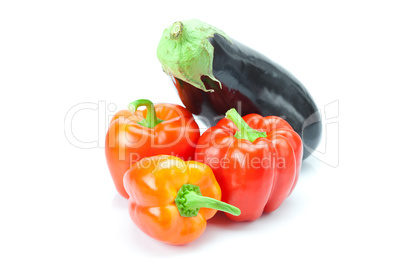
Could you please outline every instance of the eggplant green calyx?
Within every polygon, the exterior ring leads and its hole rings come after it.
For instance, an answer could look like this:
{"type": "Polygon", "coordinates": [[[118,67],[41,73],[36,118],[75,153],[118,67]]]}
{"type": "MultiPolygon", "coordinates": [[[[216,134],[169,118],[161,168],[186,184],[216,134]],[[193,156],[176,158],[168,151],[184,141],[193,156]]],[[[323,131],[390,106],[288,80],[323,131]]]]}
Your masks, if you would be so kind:
{"type": "Polygon", "coordinates": [[[218,210],[226,212],[237,216],[241,214],[240,209],[236,207],[221,201],[208,197],[202,196],[199,186],[190,184],[184,184],[179,190],[176,196],[175,202],[179,212],[182,217],[193,217],[198,215],[200,208],[209,208],[218,210]]]}
{"type": "Polygon", "coordinates": [[[221,89],[221,83],[213,76],[213,64],[214,48],[207,38],[212,38],[215,34],[219,34],[230,41],[230,38],[222,31],[206,23],[194,19],[192,20],[178,21],[171,26],[165,29],[158,45],[157,52],[157,56],[165,73],[180,79],[204,91],[213,91],[213,89],[207,89],[201,79],[203,75],[218,83],[221,89]]]}
{"type": "Polygon", "coordinates": [[[155,108],[153,104],[150,100],[144,99],[140,99],[130,103],[128,106],[129,111],[133,113],[141,106],[145,106],[147,110],[147,113],[146,118],[137,123],[142,126],[150,128],[153,128],[158,124],[164,121],[158,118],[157,119],[155,108]]]}
{"type": "Polygon", "coordinates": [[[266,132],[262,132],[257,130],[250,127],[238,113],[234,108],[233,108],[226,112],[225,116],[235,124],[238,129],[235,134],[234,137],[238,139],[245,139],[251,141],[249,142],[253,142],[258,138],[262,137],[266,138],[267,136],[266,132]]]}

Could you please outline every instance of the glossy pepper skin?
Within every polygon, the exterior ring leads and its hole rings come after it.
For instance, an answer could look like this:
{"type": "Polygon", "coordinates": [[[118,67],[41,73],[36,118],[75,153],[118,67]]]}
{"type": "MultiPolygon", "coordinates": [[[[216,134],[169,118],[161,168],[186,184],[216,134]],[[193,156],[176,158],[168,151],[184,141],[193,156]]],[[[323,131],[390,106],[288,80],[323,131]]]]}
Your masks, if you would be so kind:
{"type": "Polygon", "coordinates": [[[238,215],[241,213],[239,209],[219,201],[221,197],[221,191],[212,171],[207,165],[194,161],[184,161],[177,157],[165,155],[161,155],[142,159],[133,165],[124,175],[124,185],[129,197],[129,214],[134,223],[145,233],[155,239],[163,242],[176,245],[189,243],[198,238],[204,231],[206,227],[206,221],[215,215],[217,209],[238,215]]]}
{"type": "Polygon", "coordinates": [[[124,197],[129,198],[123,186],[123,178],[124,174],[134,163],[142,158],[162,154],[171,154],[186,160],[192,159],[194,154],[196,144],[200,135],[199,128],[191,113],[183,107],[179,105],[162,103],[153,105],[153,103],[148,100],[141,99],[131,103],[129,106],[130,110],[123,110],[116,113],[110,123],[105,142],[105,151],[107,163],[117,191],[124,197]],[[145,110],[136,110],[141,106],[146,106],[145,110]]]}
{"type": "Polygon", "coordinates": [[[242,117],[232,108],[226,115],[227,118],[221,119],[216,126],[203,133],[198,142],[195,156],[197,161],[203,162],[211,167],[222,190],[222,201],[227,202],[241,209],[242,213],[239,217],[226,216],[236,221],[252,221],[258,219],[264,212],[268,213],[277,209],[293,190],[297,182],[302,160],[303,149],[301,139],[288,123],[280,117],[272,116],[263,117],[256,114],[250,114],[242,117]]]}
{"type": "MultiPolygon", "coordinates": [[[[212,73],[201,73],[200,79],[207,90],[203,90],[200,86],[194,85],[191,80],[186,81],[185,77],[178,77],[176,73],[169,74],[185,107],[190,110],[193,114],[202,116],[208,119],[209,125],[214,126],[230,108],[236,108],[242,116],[252,113],[256,113],[265,116],[273,115],[283,117],[302,138],[305,147],[304,158],[308,157],[318,146],[322,133],[322,126],[321,117],[316,104],[310,94],[300,81],[295,78],[292,74],[276,63],[265,56],[229,37],[220,31],[205,23],[197,24],[197,29],[190,29],[196,20],[182,21],[181,32],[174,35],[167,41],[180,43],[180,46],[175,46],[175,50],[179,50],[194,38],[199,32],[212,27],[213,29],[210,35],[200,38],[200,44],[209,43],[213,48],[213,55],[208,59],[212,61],[212,73]],[[182,39],[176,37],[176,35],[183,35],[182,39]]],[[[202,49],[198,55],[192,55],[193,62],[206,62],[202,49]]],[[[173,68],[169,62],[163,62],[164,72],[168,72],[173,68]]],[[[164,51],[159,53],[160,59],[169,54],[164,51]]],[[[172,31],[179,28],[172,27],[172,31]]],[[[160,42],[167,42],[163,38],[160,42]]]]}

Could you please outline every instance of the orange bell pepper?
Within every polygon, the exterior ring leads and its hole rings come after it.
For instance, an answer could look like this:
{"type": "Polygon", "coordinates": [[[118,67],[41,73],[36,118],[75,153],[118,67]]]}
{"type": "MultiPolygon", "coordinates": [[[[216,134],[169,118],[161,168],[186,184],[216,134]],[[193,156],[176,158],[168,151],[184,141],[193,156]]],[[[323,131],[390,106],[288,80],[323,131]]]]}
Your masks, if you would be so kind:
{"type": "Polygon", "coordinates": [[[210,167],[205,164],[194,161],[184,161],[179,158],[169,155],[160,155],[142,159],[134,164],[125,174],[123,180],[125,189],[129,196],[129,210],[131,219],[143,232],[155,239],[171,244],[186,244],[198,238],[205,230],[207,220],[213,217],[218,210],[236,215],[240,215],[239,209],[221,201],[221,190],[210,167]]]}
{"type": "Polygon", "coordinates": [[[105,153],[108,166],[114,183],[117,190],[123,197],[128,198],[128,195],[125,190],[123,184],[123,178],[124,174],[131,166],[134,163],[142,158],[161,154],[170,155],[174,155],[185,160],[190,160],[194,158],[194,153],[196,144],[200,135],[199,127],[190,112],[180,105],[163,103],[154,105],[151,101],[144,99],[140,99],[129,104],[129,110],[123,110],[116,113],[110,123],[105,142],[105,153]],[[141,106],[146,106],[145,110],[136,110],[141,106]]]}

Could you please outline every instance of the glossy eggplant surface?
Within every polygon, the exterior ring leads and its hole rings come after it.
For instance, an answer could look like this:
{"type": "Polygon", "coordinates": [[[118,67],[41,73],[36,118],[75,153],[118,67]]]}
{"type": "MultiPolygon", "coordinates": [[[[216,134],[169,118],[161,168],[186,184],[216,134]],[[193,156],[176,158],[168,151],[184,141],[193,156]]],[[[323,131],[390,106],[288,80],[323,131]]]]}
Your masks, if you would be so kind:
{"type": "MultiPolygon", "coordinates": [[[[220,120],[229,109],[234,108],[243,116],[252,113],[257,113],[264,116],[275,115],[284,118],[302,138],[304,145],[303,159],[307,157],[318,147],[322,131],[321,117],[313,98],[302,84],[296,78],[283,68],[265,56],[246,46],[216,31],[206,39],[213,47],[212,66],[212,74],[201,74],[200,79],[203,85],[199,86],[192,80],[185,81],[182,76],[169,71],[171,77],[183,103],[193,114],[203,117],[207,125],[213,126],[220,120]]],[[[197,61],[197,54],[190,60],[197,61]]],[[[180,31],[185,31],[186,27],[182,27],[180,31]]]]}

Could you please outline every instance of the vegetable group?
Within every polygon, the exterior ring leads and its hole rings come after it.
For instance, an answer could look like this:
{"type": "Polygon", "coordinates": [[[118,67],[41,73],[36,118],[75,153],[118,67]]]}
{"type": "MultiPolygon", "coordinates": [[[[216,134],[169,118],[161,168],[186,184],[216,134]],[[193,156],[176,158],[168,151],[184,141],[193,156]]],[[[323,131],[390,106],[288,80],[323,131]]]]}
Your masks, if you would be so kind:
{"type": "Polygon", "coordinates": [[[183,103],[193,114],[202,116],[209,120],[209,125],[215,125],[220,118],[231,108],[236,108],[242,116],[253,113],[265,116],[273,115],[283,117],[302,138],[304,145],[304,157],[308,156],[318,145],[322,133],[321,118],[314,100],[303,85],[296,78],[283,68],[266,57],[246,46],[229,37],[222,31],[212,26],[197,20],[188,20],[175,23],[164,31],[158,46],[157,55],[165,72],[171,77],[183,103]]]}
{"type": "Polygon", "coordinates": [[[223,211],[229,219],[236,221],[254,221],[264,213],[269,213],[277,209],[292,192],[297,182],[303,158],[308,156],[317,146],[321,135],[321,118],[313,99],[301,83],[281,67],[262,55],[228,37],[225,33],[214,27],[197,20],[177,22],[165,30],[158,46],[157,54],[164,70],[172,78],[183,104],[188,108],[172,104],[153,104],[150,100],[142,99],[130,103],[129,110],[118,111],[112,119],[107,133],[105,150],[107,163],[117,191],[128,200],[130,218],[143,232],[157,240],[176,245],[192,242],[205,231],[207,220],[213,217],[218,210],[223,211]],[[212,126],[200,136],[200,130],[192,114],[204,116],[212,126]],[[145,110],[136,110],[141,106],[146,106],[145,110]]]}
{"type": "Polygon", "coordinates": [[[240,215],[240,209],[219,201],[221,197],[221,191],[212,171],[207,165],[194,161],[185,161],[173,156],[162,155],[142,159],[126,172],[124,178],[124,185],[129,197],[129,210],[131,218],[142,231],[155,239],[171,244],[184,244],[193,241],[203,233],[206,227],[206,220],[211,219],[218,209],[236,215],[240,215]]]}
{"type": "Polygon", "coordinates": [[[236,206],[242,210],[242,214],[237,217],[226,215],[236,221],[253,221],[260,217],[263,212],[271,212],[278,208],[295,187],[298,177],[302,159],[302,143],[299,136],[286,121],[279,117],[273,116],[262,117],[261,115],[251,114],[241,118],[235,109],[231,109],[226,114],[226,118],[220,120],[216,126],[211,128],[204,133],[199,140],[196,151],[196,160],[205,163],[211,167],[222,190],[222,200],[236,206]]]}

